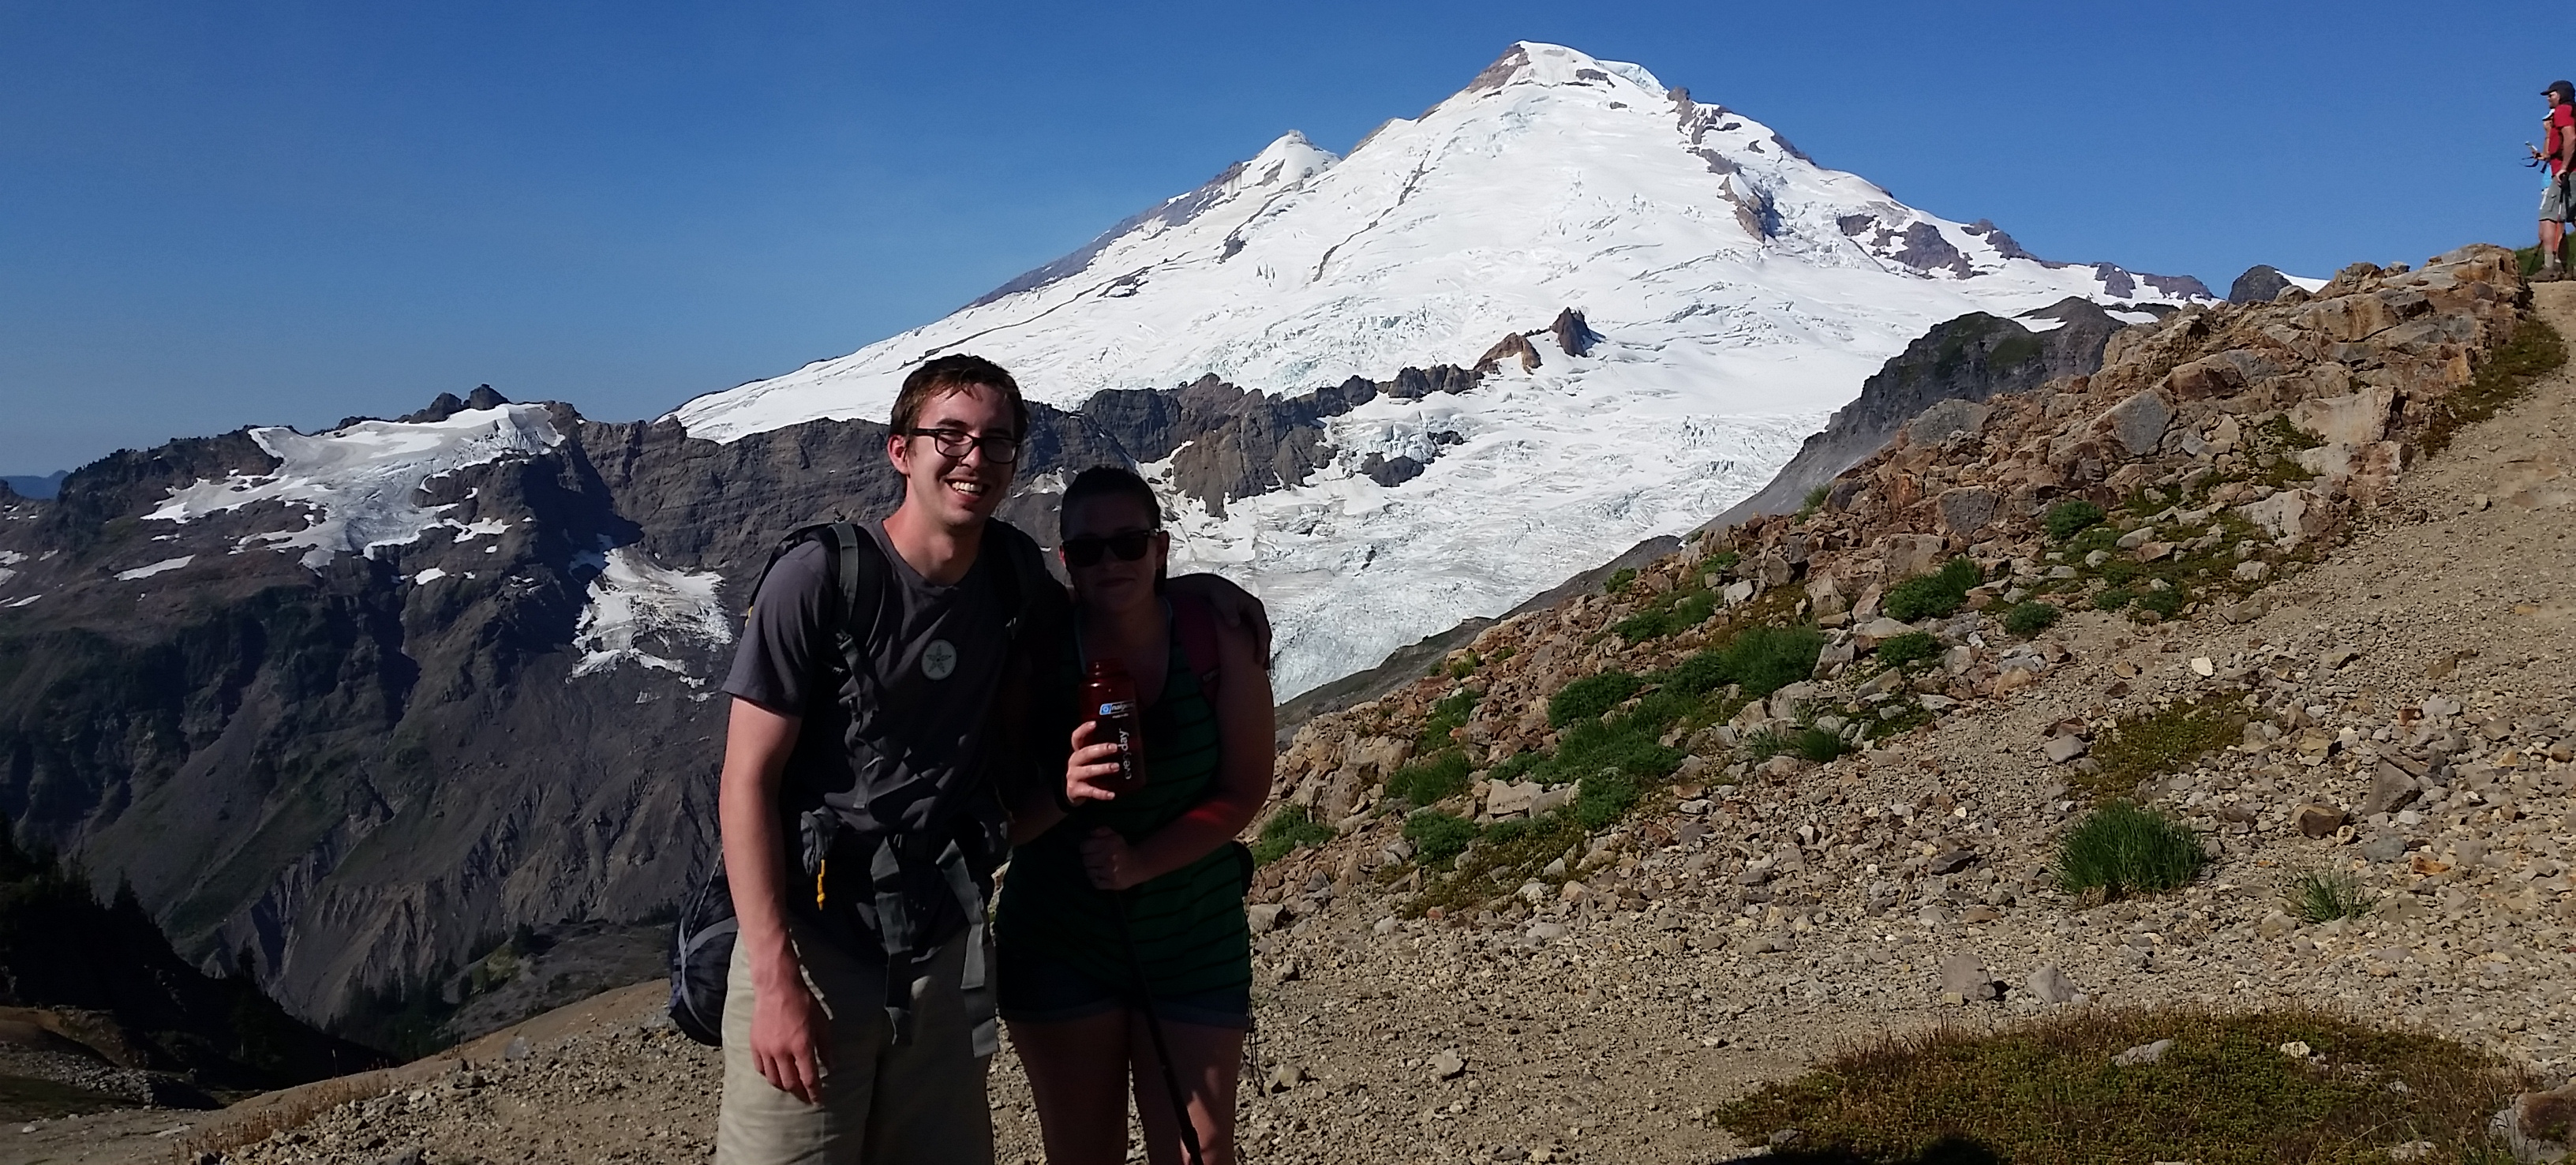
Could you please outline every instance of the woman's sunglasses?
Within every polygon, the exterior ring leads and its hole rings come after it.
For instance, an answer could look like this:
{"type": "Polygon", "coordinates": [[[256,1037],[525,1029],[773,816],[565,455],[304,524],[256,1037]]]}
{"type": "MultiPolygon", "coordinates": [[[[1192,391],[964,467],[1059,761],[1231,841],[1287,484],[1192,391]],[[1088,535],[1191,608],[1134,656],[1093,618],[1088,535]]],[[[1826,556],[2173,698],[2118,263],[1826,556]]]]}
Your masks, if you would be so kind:
{"type": "Polygon", "coordinates": [[[1062,546],[1066,562],[1073,567],[1090,567],[1100,563],[1105,552],[1115,554],[1121,561],[1135,561],[1143,557],[1155,531],[1144,530],[1125,532],[1103,536],[1086,536],[1067,540],[1062,546]]]}

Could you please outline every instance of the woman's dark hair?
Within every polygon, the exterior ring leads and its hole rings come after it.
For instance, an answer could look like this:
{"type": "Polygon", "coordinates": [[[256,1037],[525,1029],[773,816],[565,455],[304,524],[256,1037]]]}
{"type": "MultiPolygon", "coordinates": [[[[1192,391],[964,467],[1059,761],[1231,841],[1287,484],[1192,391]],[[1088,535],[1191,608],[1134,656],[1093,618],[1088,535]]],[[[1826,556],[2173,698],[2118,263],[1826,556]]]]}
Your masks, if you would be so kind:
{"type": "Polygon", "coordinates": [[[1162,528],[1163,516],[1157,499],[1151,487],[1138,475],[1124,467],[1096,466],[1083,471],[1075,477],[1059,501],[1059,538],[1064,534],[1064,523],[1077,504],[1099,497],[1129,497],[1139,502],[1146,512],[1151,529],[1162,528]]]}

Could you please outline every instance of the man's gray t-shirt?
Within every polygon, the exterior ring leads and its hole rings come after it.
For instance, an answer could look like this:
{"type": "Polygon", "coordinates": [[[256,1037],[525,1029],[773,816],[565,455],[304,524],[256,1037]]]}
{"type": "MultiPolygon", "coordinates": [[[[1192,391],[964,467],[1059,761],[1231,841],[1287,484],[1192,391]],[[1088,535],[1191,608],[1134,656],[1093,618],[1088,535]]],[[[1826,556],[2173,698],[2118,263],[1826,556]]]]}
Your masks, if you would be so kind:
{"type": "MultiPolygon", "coordinates": [[[[879,522],[862,525],[884,556],[886,586],[862,649],[875,677],[874,735],[902,775],[952,769],[982,781],[989,711],[1011,649],[1001,577],[1010,567],[998,553],[984,553],[955,585],[931,584],[897,554],[879,522]]],[[[841,702],[833,629],[842,621],[821,541],[808,541],[777,561],[761,585],[723,691],[803,720],[787,766],[782,801],[786,807],[811,806],[827,796],[841,801],[855,783],[845,738],[851,715],[841,702]]],[[[940,935],[964,920],[951,902],[929,933],[940,935]]],[[[921,828],[918,820],[883,822],[895,828],[921,828]]]]}

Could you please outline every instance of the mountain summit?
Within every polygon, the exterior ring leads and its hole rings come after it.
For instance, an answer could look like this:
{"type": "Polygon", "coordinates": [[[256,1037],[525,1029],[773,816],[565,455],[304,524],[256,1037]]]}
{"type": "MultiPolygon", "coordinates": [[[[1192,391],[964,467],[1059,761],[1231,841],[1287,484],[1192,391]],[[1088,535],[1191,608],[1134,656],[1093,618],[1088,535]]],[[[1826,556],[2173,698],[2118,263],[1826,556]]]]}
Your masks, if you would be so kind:
{"type": "Polygon", "coordinates": [[[1281,609],[1280,691],[1289,694],[1372,663],[1394,647],[1472,615],[1495,615],[1635,540],[1688,529],[1757,489],[1865,378],[1933,324],[1976,310],[2007,317],[2076,296],[2119,307],[2207,299],[2198,281],[2038,260],[1989,223],[1959,224],[1912,209],[1860,176],[1821,167],[1768,126],[1664,84],[1642,66],[1599,60],[1562,46],[1523,41],[1430,111],[1384,123],[1339,159],[1292,132],[1195,190],[1166,200],[945,318],[787,375],[690,400],[672,415],[692,436],[723,442],[817,418],[882,418],[906,370],[926,357],[967,350],[1010,366],[1033,398],[1071,408],[1106,390],[1168,389],[1208,377],[1275,398],[1414,368],[1480,363],[1501,371],[1470,392],[1380,399],[1327,422],[1321,469],[1262,492],[1183,505],[1181,556],[1243,577],[1281,609]],[[1571,345],[1542,334],[1571,307],[1586,340],[1571,345]]]}

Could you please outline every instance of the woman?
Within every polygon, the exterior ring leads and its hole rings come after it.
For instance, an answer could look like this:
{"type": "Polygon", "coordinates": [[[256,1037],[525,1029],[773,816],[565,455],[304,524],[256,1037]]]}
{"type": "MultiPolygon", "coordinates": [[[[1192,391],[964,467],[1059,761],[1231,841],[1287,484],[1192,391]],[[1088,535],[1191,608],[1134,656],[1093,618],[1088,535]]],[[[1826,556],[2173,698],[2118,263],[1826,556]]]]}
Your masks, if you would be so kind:
{"type": "Polygon", "coordinates": [[[1269,792],[1274,749],[1271,689],[1250,631],[1222,627],[1199,603],[1167,601],[1162,585],[1169,543],[1151,487],[1126,469],[1096,468],[1080,473],[1061,499],[1061,553],[1076,592],[1076,636],[1062,663],[1065,704],[1088,663],[1116,660],[1133,679],[1142,711],[1143,787],[1121,796],[1102,788],[1119,770],[1116,743],[1099,743],[1092,720],[1073,729],[1060,808],[1014,819],[1017,848],[996,914],[1000,1011],[1032,1084],[1050,1165],[1116,1165],[1126,1159],[1126,1097],[1131,1085],[1153,1165],[1182,1163],[1183,1141],[1152,1025],[1157,1022],[1206,1165],[1233,1163],[1234,1098],[1243,1034],[1249,1027],[1249,936],[1242,905],[1251,858],[1234,839],[1257,814],[1269,792]]]}

